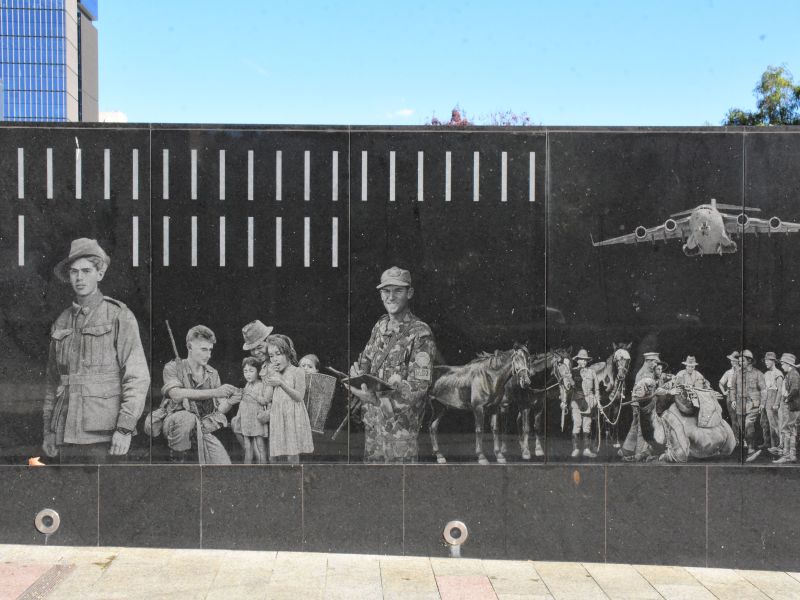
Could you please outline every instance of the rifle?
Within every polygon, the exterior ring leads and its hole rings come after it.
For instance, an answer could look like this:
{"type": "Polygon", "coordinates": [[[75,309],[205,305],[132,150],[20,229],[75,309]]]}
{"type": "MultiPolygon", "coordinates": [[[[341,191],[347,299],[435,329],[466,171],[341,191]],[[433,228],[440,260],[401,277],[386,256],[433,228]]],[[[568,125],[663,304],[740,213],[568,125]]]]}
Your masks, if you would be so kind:
{"type": "MultiPolygon", "coordinates": [[[[351,401],[349,403],[346,415],[332,435],[330,440],[335,440],[339,434],[351,418],[355,415],[357,410],[361,408],[361,401],[357,398],[349,394],[348,395],[351,401]]],[[[349,377],[347,373],[342,372],[332,367],[329,366],[325,369],[332,373],[340,379],[340,381],[349,377]]]]}
{"type": "MultiPolygon", "coordinates": [[[[183,363],[178,351],[174,336],[169,323],[167,319],[165,322],[172,348],[178,373],[178,377],[180,381],[188,386],[189,380],[183,368],[183,363]]],[[[196,407],[193,402],[188,401],[189,409],[192,413],[199,416],[196,407]]],[[[165,400],[171,400],[168,396],[165,400]]]]}

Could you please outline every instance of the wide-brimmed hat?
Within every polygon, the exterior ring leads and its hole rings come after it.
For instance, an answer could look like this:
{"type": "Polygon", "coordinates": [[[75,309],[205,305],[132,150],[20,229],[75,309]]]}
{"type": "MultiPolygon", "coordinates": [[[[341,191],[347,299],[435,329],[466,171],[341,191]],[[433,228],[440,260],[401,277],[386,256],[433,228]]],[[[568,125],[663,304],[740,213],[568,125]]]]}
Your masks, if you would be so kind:
{"type": "Polygon", "coordinates": [[[54,273],[58,279],[67,283],[70,281],[69,274],[69,268],[73,262],[81,258],[90,257],[94,256],[102,260],[107,268],[110,263],[110,258],[100,246],[96,240],[87,238],[79,238],[71,242],[70,251],[68,257],[59,262],[54,268],[54,273]]]}
{"type": "Polygon", "coordinates": [[[685,361],[682,362],[683,365],[688,366],[698,366],[699,364],[694,356],[690,355],[688,355],[685,361]]]}
{"type": "Polygon", "coordinates": [[[754,356],[752,352],[748,349],[745,349],[742,353],[742,357],[744,358],[748,358],[752,363],[754,360],[754,356]]]}
{"type": "Polygon", "coordinates": [[[658,352],[646,352],[642,354],[644,361],[651,360],[660,361],[660,356],[658,352]]]}
{"type": "Polygon", "coordinates": [[[764,360],[772,360],[777,362],[777,357],[775,353],[773,352],[767,352],[764,357],[764,360]]]}
{"type": "Polygon", "coordinates": [[[780,362],[788,364],[793,367],[797,367],[796,362],[796,356],[791,353],[783,353],[781,357],[780,362]]]}
{"type": "Polygon", "coordinates": [[[268,336],[273,331],[273,327],[264,325],[260,320],[255,320],[242,327],[242,333],[244,341],[243,350],[250,350],[256,346],[268,336]]]}
{"type": "Polygon", "coordinates": [[[411,286],[411,275],[409,271],[395,266],[393,266],[382,273],[380,284],[375,288],[381,289],[390,285],[402,286],[407,287],[411,286]]]}
{"type": "Polygon", "coordinates": [[[740,354],[738,350],[734,350],[731,354],[726,357],[730,360],[739,360],[740,356],[740,354]]]}
{"type": "Polygon", "coordinates": [[[591,357],[585,349],[580,349],[580,350],[577,355],[573,356],[573,360],[582,359],[587,360],[591,360],[591,357]]]}

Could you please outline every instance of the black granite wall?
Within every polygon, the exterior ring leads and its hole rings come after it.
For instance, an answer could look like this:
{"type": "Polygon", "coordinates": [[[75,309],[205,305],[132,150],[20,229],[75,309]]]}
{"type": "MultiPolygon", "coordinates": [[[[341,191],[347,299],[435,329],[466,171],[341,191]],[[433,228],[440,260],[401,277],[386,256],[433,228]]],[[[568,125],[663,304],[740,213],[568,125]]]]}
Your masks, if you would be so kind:
{"type": "MultiPolygon", "coordinates": [[[[29,457],[41,456],[43,380],[50,324],[70,301],[70,289],[51,274],[75,237],[95,237],[113,259],[101,290],[128,305],[136,316],[153,377],[147,412],[161,402],[162,367],[173,356],[163,321],[169,319],[181,349],[186,329],[200,322],[214,329],[218,340],[211,362],[224,380],[241,386],[241,326],[257,318],[292,337],[300,354],[315,352],[324,364],[345,370],[362,349],[383,308],[375,288],[383,270],[395,264],[413,272],[415,313],[432,327],[443,364],[464,365],[482,351],[506,350],[523,341],[533,355],[560,347],[584,348],[597,360],[607,359],[617,341],[632,344],[628,395],[644,351],[657,350],[675,373],[690,354],[713,387],[729,366],[726,355],[739,347],[753,350],[760,369],[766,351],[799,353],[798,234],[736,236],[737,253],[687,258],[677,240],[595,247],[590,243],[662,224],[671,215],[712,201],[762,210],[752,216],[800,222],[800,131],[793,129],[581,129],[547,128],[479,130],[128,125],[124,126],[0,127],[0,329],[0,468],[3,542],[46,543],[32,527],[33,514],[47,506],[60,511],[63,525],[48,543],[446,554],[439,537],[445,521],[460,517],[471,529],[466,556],[788,568],[797,542],[781,510],[791,495],[795,468],[773,467],[767,454],[745,465],[746,449],[678,466],[623,464],[611,437],[602,439],[598,458],[571,457],[570,415],[562,430],[557,389],[546,391],[539,435],[543,453],[524,459],[509,415],[505,467],[472,465],[360,466],[364,442],[360,424],[350,421],[335,441],[330,437],[346,414],[348,398],[338,389],[323,434],[314,434],[315,450],[299,467],[169,465],[166,441],[137,434],[125,465],[23,467],[29,457]]],[[[440,448],[451,463],[476,463],[474,421],[469,411],[452,411],[441,421],[440,448]]],[[[243,454],[229,428],[217,434],[236,464],[243,454]]],[[[435,463],[425,428],[420,435],[420,463],[435,463]]],[[[490,462],[496,462],[487,418],[481,440],[490,462]]],[[[616,428],[623,438],[633,414],[625,407],[616,428]]],[[[537,390],[547,386],[544,373],[533,378],[537,390]]]]}

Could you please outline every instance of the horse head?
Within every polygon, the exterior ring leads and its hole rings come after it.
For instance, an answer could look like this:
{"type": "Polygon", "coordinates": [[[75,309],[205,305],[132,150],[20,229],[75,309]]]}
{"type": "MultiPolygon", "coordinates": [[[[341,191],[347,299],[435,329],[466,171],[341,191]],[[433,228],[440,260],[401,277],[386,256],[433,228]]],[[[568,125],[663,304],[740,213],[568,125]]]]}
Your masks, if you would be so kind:
{"type": "Polygon", "coordinates": [[[517,378],[517,384],[522,389],[529,389],[531,382],[529,361],[530,363],[530,353],[525,345],[515,343],[512,350],[511,363],[513,376],[517,378]]]}
{"type": "Polygon", "coordinates": [[[548,355],[550,358],[550,365],[553,377],[559,382],[559,385],[563,387],[565,391],[569,391],[574,385],[574,381],[572,377],[570,361],[572,353],[571,347],[567,349],[553,349],[548,355]]]}
{"type": "Polygon", "coordinates": [[[612,358],[612,363],[615,373],[615,380],[620,381],[625,380],[629,370],[631,361],[631,357],[627,347],[624,345],[613,344],[615,349],[612,358]]]}

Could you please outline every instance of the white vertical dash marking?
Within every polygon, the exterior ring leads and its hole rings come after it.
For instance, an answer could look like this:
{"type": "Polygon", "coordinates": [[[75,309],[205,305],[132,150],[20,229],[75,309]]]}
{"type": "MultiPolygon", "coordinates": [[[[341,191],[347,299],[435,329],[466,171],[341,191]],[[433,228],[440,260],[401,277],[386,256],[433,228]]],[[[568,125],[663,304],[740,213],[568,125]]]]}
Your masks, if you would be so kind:
{"type": "Polygon", "coordinates": [[[104,149],[104,200],[110,200],[111,190],[111,153],[110,149],[104,149]]]}
{"type": "Polygon", "coordinates": [[[339,245],[338,236],[338,217],[333,217],[332,220],[332,268],[338,268],[338,243],[339,245]]]}
{"type": "Polygon", "coordinates": [[[478,203],[479,199],[480,171],[480,152],[475,151],[473,161],[473,201],[478,203]]]}
{"type": "Polygon", "coordinates": [[[282,217],[276,217],[275,226],[275,264],[277,268],[282,266],[282,217]]]}
{"type": "Polygon", "coordinates": [[[305,150],[304,153],[304,201],[310,201],[310,164],[311,154],[309,150],[305,150]]]}
{"type": "Polygon", "coordinates": [[[508,164],[507,152],[501,152],[501,202],[507,202],[507,162],[508,164]]]}
{"type": "Polygon", "coordinates": [[[304,267],[310,267],[311,258],[310,256],[311,252],[310,243],[311,230],[310,227],[310,217],[304,217],[304,267]]]}
{"type": "Polygon", "coordinates": [[[163,216],[163,223],[162,233],[163,241],[163,260],[162,262],[163,266],[168,267],[170,263],[169,255],[170,255],[169,239],[170,237],[170,216],[163,216]]]}
{"type": "Polygon", "coordinates": [[[53,152],[52,148],[46,148],[46,199],[53,199],[53,152]]]}
{"type": "Polygon", "coordinates": [[[252,201],[254,198],[254,150],[248,150],[247,182],[247,197],[248,201],[252,201]]]}
{"type": "Polygon", "coordinates": [[[417,183],[417,201],[422,202],[424,199],[424,151],[418,151],[417,183]]]}
{"type": "Polygon", "coordinates": [[[338,151],[332,151],[332,201],[338,201],[339,197],[339,180],[338,182],[339,168],[338,163],[339,155],[338,151]]]}
{"type": "Polygon", "coordinates": [[[138,216],[132,216],[132,267],[139,267],[139,223],[138,216]]]}
{"type": "Polygon", "coordinates": [[[389,201],[393,203],[396,199],[396,151],[390,151],[390,155],[389,178],[389,201]]]}
{"type": "Polygon", "coordinates": [[[197,149],[191,149],[190,154],[190,199],[195,200],[197,199],[197,149]]]}
{"type": "Polygon", "coordinates": [[[139,156],[138,149],[132,149],[132,200],[139,200],[139,156]]]}
{"type": "Polygon", "coordinates": [[[219,200],[225,200],[226,194],[226,151],[223,149],[219,151],[219,200]]]}
{"type": "Polygon", "coordinates": [[[451,152],[447,150],[445,157],[445,201],[447,202],[451,201],[451,186],[452,164],[452,159],[451,152]]]}
{"type": "Polygon", "coordinates": [[[18,198],[23,200],[24,196],[24,148],[19,147],[17,150],[18,172],[18,198]]]}
{"type": "Polygon", "coordinates": [[[80,148],[76,148],[75,155],[75,199],[82,199],[82,151],[80,148]]]}
{"type": "Polygon", "coordinates": [[[361,151],[361,201],[367,201],[367,186],[368,180],[367,176],[368,170],[368,151],[361,151]]]}
{"type": "Polygon", "coordinates": [[[535,162],[535,152],[529,152],[529,202],[535,202],[535,183],[536,179],[535,162]]]}
{"type": "Polygon", "coordinates": [[[225,216],[219,216],[219,266],[222,267],[226,266],[226,220],[225,216]]]}
{"type": "Polygon", "coordinates": [[[247,255],[248,267],[254,267],[254,217],[250,216],[248,219],[248,246],[247,255]]]}
{"type": "Polygon", "coordinates": [[[169,149],[163,149],[162,156],[163,169],[162,170],[163,175],[162,182],[162,196],[165,200],[169,199],[169,149]]]}
{"type": "Polygon", "coordinates": [[[25,240],[24,215],[18,215],[18,266],[24,266],[25,262],[25,240]]]}
{"type": "Polygon", "coordinates": [[[276,172],[275,181],[276,188],[275,193],[275,198],[278,202],[282,200],[282,151],[276,151],[275,168],[276,172]]]}
{"type": "Polygon", "coordinates": [[[191,264],[192,268],[197,266],[198,245],[197,232],[197,216],[191,216],[191,264]]]}

